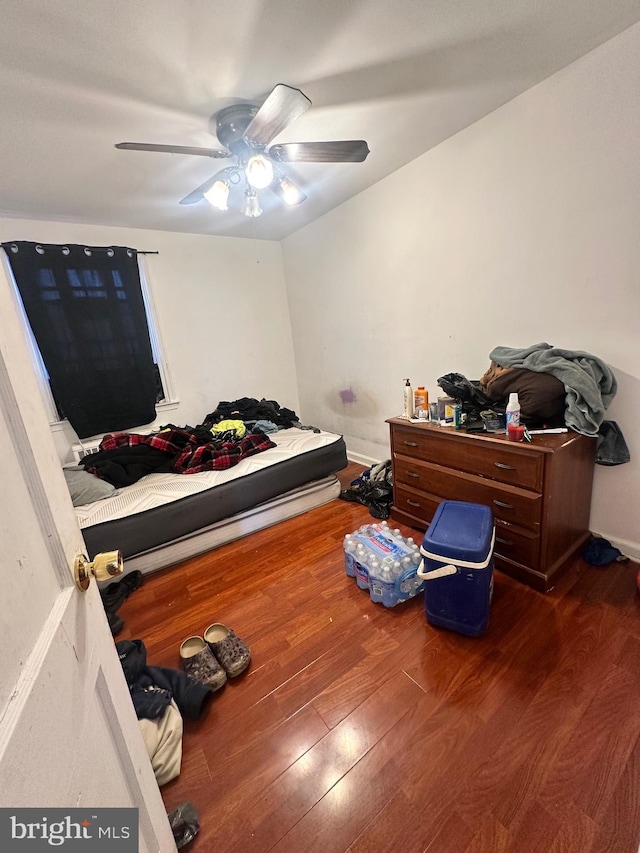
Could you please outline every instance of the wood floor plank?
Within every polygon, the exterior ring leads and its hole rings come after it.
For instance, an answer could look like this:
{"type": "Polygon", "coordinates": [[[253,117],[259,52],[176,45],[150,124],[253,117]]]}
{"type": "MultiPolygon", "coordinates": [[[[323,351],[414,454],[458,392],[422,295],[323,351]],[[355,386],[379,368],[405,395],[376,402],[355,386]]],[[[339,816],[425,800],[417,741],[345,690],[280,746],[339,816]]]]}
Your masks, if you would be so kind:
{"type": "MultiPolygon", "coordinates": [[[[344,572],[343,536],[373,520],[365,506],[337,501],[148,577],[118,611],[126,625],[116,639],[142,638],[150,664],[180,669],[179,643],[217,621],[231,626],[251,646],[251,668],[216,693],[200,721],[185,721],[181,775],[161,790],[168,811],[188,799],[197,809],[202,829],[190,847],[195,853],[253,853],[257,851],[346,853],[637,853],[640,836],[640,604],[633,563],[596,568],[576,559],[553,591],[544,595],[496,572],[489,628],[484,637],[468,638],[427,624],[421,597],[389,609],[373,602],[344,572]]],[[[350,466],[340,480],[346,486],[362,467],[350,466]]],[[[422,533],[401,525],[401,532],[420,541],[422,533]]]]}
{"type": "Polygon", "coordinates": [[[640,739],[639,737],[625,766],[619,782],[599,823],[595,825],[597,829],[597,837],[592,846],[593,852],[600,851],[604,853],[636,853],[640,848],[640,739]]]}
{"type": "Polygon", "coordinates": [[[567,801],[598,821],[606,811],[638,738],[638,721],[640,717],[640,698],[637,681],[628,672],[613,666],[584,712],[575,722],[571,736],[565,743],[549,770],[541,796],[543,802],[553,802],[555,807],[567,801]]]}
{"type": "Polygon", "coordinates": [[[251,804],[246,817],[251,825],[251,832],[238,840],[233,850],[241,851],[251,849],[258,851],[269,850],[331,790],[373,748],[389,729],[402,719],[405,708],[422,697],[421,689],[399,671],[395,676],[386,682],[352,713],[290,767],[251,804]]]}
{"type": "MultiPolygon", "coordinates": [[[[511,833],[487,810],[478,822],[476,830],[472,839],[468,846],[460,849],[460,853],[507,853],[513,850],[511,833]]],[[[541,845],[540,850],[545,850],[545,846],[541,845]]]]}

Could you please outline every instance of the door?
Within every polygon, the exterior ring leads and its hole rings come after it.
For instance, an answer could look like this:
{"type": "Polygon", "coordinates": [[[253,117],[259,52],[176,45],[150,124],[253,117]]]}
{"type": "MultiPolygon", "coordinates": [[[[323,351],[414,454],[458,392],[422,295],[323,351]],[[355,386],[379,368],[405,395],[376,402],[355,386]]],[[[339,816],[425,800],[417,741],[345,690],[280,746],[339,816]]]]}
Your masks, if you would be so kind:
{"type": "Polygon", "coordinates": [[[147,755],[95,581],[82,593],[73,582],[73,558],[85,550],[44,410],[23,329],[18,318],[14,298],[0,264],[0,437],[2,449],[2,487],[0,491],[0,560],[2,584],[0,606],[0,807],[139,808],[139,850],[170,852],[175,846],[163,802],[147,755]]]}

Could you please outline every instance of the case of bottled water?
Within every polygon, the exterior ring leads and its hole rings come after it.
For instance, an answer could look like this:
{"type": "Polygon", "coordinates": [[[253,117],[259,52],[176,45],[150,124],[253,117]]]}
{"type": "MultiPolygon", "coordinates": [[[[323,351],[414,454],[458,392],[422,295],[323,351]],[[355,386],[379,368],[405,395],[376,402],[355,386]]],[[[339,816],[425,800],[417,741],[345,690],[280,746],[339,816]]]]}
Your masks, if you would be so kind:
{"type": "Polygon", "coordinates": [[[346,575],[355,578],[358,586],[369,591],[371,599],[388,607],[393,607],[399,602],[409,599],[423,590],[425,582],[416,576],[416,572],[422,558],[417,544],[410,538],[403,537],[398,529],[391,529],[386,521],[378,523],[365,524],[353,533],[345,535],[344,544],[346,575]]]}

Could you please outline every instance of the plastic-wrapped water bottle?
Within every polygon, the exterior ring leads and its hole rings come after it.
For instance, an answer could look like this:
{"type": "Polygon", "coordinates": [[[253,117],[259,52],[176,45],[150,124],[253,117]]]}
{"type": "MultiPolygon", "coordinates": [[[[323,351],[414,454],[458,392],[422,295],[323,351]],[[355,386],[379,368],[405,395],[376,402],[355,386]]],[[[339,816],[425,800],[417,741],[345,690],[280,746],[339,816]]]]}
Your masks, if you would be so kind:
{"type": "Polygon", "coordinates": [[[344,548],[345,552],[351,554],[355,553],[356,549],[356,543],[351,534],[347,534],[344,539],[344,548]]]}
{"type": "Polygon", "coordinates": [[[358,586],[363,589],[367,589],[372,600],[390,607],[415,594],[423,585],[415,575],[415,569],[422,560],[418,544],[410,537],[404,538],[399,528],[391,529],[386,521],[363,524],[355,533],[345,535],[343,544],[345,556],[345,568],[347,575],[355,577],[358,586]],[[400,588],[398,579],[402,579],[400,588]]]}

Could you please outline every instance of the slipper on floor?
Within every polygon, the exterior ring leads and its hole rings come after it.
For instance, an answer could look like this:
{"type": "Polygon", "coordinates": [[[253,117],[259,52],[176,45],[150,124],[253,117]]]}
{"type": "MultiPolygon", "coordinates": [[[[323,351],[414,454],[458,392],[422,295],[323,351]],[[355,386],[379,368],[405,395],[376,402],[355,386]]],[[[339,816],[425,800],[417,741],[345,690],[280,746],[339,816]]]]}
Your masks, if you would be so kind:
{"type": "Polygon", "coordinates": [[[234,677],[242,673],[248,667],[251,656],[249,648],[245,642],[236,635],[234,631],[221,623],[212,623],[204,633],[204,638],[210,649],[222,666],[229,677],[234,677]]]}
{"type": "Polygon", "coordinates": [[[200,636],[193,636],[184,640],[180,647],[180,657],[183,668],[191,677],[215,691],[219,689],[226,683],[227,677],[226,672],[213,654],[205,641],[200,636]]]}

